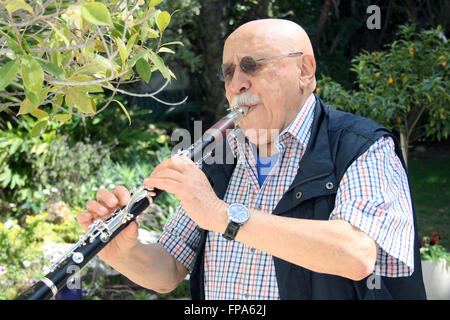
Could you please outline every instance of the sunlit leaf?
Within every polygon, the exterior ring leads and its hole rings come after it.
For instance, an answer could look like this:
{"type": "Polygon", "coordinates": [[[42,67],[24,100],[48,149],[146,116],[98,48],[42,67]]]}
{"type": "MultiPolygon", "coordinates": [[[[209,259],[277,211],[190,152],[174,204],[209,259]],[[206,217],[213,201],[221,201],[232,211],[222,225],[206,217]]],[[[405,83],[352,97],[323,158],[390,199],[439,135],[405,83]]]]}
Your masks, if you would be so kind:
{"type": "Polygon", "coordinates": [[[179,45],[184,46],[184,44],[180,41],[171,41],[173,42],[168,42],[161,45],[163,48],[163,46],[174,45],[179,45]]]}
{"type": "Polygon", "coordinates": [[[82,17],[87,21],[95,25],[112,25],[111,17],[109,12],[107,8],[104,4],[96,2],[88,2],[80,5],[80,9],[82,17]]]}
{"type": "Polygon", "coordinates": [[[46,117],[50,116],[49,115],[48,113],[43,110],[37,108],[37,109],[34,110],[30,112],[30,114],[39,119],[46,117]]]}
{"type": "Polygon", "coordinates": [[[122,64],[122,66],[124,66],[127,59],[128,55],[126,47],[124,43],[120,38],[116,38],[116,42],[119,50],[119,53],[121,58],[122,64]]]}
{"type": "Polygon", "coordinates": [[[63,122],[67,122],[71,118],[69,114],[57,114],[53,116],[55,120],[57,120],[63,122]]]}
{"type": "Polygon", "coordinates": [[[169,24],[171,19],[171,15],[166,11],[164,11],[160,13],[157,18],[157,24],[160,31],[162,32],[166,29],[169,24]]]}
{"type": "Polygon", "coordinates": [[[20,106],[19,111],[17,114],[18,115],[27,114],[38,108],[33,105],[28,98],[25,98],[23,102],[22,102],[20,106]]]}
{"type": "Polygon", "coordinates": [[[9,0],[8,2],[7,0],[7,5],[5,7],[10,14],[11,14],[18,10],[22,9],[27,11],[32,14],[34,13],[33,10],[33,8],[23,0],[9,0]]]}
{"type": "Polygon", "coordinates": [[[114,99],[111,101],[113,101],[117,102],[122,109],[126,115],[129,121],[129,125],[131,125],[131,119],[129,114],[125,107],[120,101],[114,99]]]}
{"type": "Polygon", "coordinates": [[[163,0],[151,0],[149,4],[149,7],[153,7],[161,3],[163,0]]]}
{"type": "Polygon", "coordinates": [[[21,73],[24,86],[29,90],[34,93],[39,92],[42,87],[44,79],[44,72],[42,68],[38,62],[30,55],[24,55],[22,58],[21,69],[21,73]]]}
{"type": "Polygon", "coordinates": [[[161,47],[158,52],[159,53],[164,52],[174,54],[176,53],[174,51],[170,49],[165,47],[161,47]]]}
{"type": "Polygon", "coordinates": [[[66,103],[71,107],[73,107],[79,110],[80,112],[88,114],[94,112],[93,107],[92,109],[91,99],[86,92],[86,91],[81,90],[79,86],[74,86],[72,87],[68,87],[66,91],[67,92],[66,97],[66,103]]]}

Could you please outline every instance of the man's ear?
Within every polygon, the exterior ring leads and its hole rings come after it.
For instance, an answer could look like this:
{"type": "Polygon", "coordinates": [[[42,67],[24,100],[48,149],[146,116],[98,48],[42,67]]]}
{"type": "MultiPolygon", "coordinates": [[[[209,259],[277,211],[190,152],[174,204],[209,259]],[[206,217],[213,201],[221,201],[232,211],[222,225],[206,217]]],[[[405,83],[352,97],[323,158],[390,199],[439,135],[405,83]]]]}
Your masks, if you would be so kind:
{"type": "Polygon", "coordinates": [[[299,80],[300,85],[300,89],[303,90],[309,86],[314,80],[315,79],[316,65],[315,59],[313,55],[309,54],[304,54],[300,57],[299,66],[301,70],[300,81],[299,80]]]}

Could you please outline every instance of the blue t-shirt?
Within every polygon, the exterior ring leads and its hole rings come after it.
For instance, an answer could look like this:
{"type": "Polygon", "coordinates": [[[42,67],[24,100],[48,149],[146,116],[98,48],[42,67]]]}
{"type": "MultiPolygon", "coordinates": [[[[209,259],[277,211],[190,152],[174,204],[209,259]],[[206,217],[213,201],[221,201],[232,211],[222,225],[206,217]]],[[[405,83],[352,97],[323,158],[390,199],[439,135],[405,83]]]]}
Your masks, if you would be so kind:
{"type": "Polygon", "coordinates": [[[268,157],[261,157],[257,154],[257,163],[258,179],[260,187],[262,186],[266,178],[277,161],[279,155],[278,153],[268,157]]]}

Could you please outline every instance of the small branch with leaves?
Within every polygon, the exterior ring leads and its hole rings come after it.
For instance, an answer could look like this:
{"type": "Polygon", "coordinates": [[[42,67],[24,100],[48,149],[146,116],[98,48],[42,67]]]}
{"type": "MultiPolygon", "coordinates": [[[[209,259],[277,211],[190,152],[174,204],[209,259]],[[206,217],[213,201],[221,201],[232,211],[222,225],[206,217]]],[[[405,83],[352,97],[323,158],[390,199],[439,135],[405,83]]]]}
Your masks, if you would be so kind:
{"type": "Polygon", "coordinates": [[[47,121],[51,119],[66,122],[74,116],[83,118],[97,115],[113,102],[119,104],[131,122],[130,117],[124,105],[114,97],[120,94],[150,98],[167,105],[179,105],[185,103],[186,98],[176,103],[170,103],[157,98],[156,94],[163,90],[175,76],[164,62],[161,53],[175,53],[169,46],[182,45],[181,41],[176,41],[164,43],[162,39],[164,31],[170,23],[171,15],[155,7],[163,0],[114,0],[98,2],[92,1],[82,1],[50,0],[41,2],[20,0],[0,0],[0,111],[15,111],[16,115],[31,114],[41,120],[35,125],[42,129],[33,131],[38,133],[45,129],[47,121]],[[121,84],[142,81],[149,82],[154,71],[159,71],[166,81],[161,88],[151,93],[131,92],[120,87],[121,84]],[[103,106],[96,110],[99,103],[103,106]]]}

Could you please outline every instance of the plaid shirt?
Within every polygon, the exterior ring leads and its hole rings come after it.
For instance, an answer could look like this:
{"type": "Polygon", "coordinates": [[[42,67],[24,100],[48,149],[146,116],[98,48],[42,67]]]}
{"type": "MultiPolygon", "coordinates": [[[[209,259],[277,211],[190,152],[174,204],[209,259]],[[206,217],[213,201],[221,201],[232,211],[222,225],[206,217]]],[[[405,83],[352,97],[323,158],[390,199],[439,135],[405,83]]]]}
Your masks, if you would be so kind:
{"type": "MultiPolygon", "coordinates": [[[[397,156],[391,139],[382,138],[350,166],[339,185],[336,198],[336,206],[329,219],[344,219],[373,238],[380,247],[374,272],[379,275],[394,277],[409,275],[413,269],[413,241],[414,235],[408,182],[405,173],[397,156]]],[[[311,95],[293,121],[279,136],[276,142],[280,156],[262,186],[259,187],[254,144],[245,143],[242,131],[238,128],[227,136],[231,149],[238,160],[224,197],[226,203],[241,203],[251,208],[270,214],[292,182],[297,173],[301,159],[307,147],[314,115],[315,96],[311,95]]],[[[205,299],[279,299],[278,288],[272,256],[242,243],[224,239],[221,234],[209,231],[205,246],[204,275],[205,299]]],[[[200,239],[200,229],[187,215],[180,206],[166,225],[159,241],[173,256],[191,271],[195,261],[195,251],[200,239]]]]}

